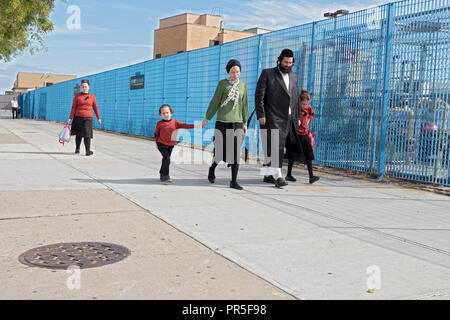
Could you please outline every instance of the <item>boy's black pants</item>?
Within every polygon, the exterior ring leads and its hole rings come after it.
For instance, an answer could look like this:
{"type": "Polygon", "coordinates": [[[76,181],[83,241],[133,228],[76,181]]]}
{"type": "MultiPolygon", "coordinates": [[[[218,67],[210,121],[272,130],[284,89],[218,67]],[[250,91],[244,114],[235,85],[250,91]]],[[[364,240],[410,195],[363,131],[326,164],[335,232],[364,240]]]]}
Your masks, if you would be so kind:
{"type": "Polygon", "coordinates": [[[175,146],[169,146],[159,143],[157,145],[160,152],[163,158],[162,159],[162,164],[159,172],[161,177],[168,176],[169,176],[169,172],[170,160],[171,154],[174,147],[175,146]]]}

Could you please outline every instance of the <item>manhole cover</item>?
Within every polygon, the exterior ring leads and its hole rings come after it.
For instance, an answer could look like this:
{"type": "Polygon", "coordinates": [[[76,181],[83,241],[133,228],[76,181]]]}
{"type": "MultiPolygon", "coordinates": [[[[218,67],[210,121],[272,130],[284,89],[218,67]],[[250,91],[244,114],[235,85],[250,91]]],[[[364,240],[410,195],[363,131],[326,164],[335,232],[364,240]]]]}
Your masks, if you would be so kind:
{"type": "Polygon", "coordinates": [[[81,242],[79,243],[62,243],[44,246],[32,249],[19,256],[19,261],[25,265],[52,269],[67,269],[71,266],[79,266],[81,269],[99,267],[105,265],[115,263],[122,260],[128,256],[130,252],[126,247],[108,243],[88,242],[81,242]]]}

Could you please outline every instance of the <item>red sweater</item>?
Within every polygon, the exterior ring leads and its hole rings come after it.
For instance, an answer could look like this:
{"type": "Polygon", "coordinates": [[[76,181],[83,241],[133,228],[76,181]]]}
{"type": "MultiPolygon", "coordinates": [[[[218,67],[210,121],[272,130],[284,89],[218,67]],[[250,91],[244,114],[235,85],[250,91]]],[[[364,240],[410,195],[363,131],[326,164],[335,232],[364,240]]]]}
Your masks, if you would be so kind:
{"type": "Polygon", "coordinates": [[[314,114],[314,112],[311,106],[310,105],[306,105],[301,111],[301,123],[298,130],[298,134],[301,135],[307,135],[309,132],[308,125],[310,121],[311,121],[314,114]]]}
{"type": "Polygon", "coordinates": [[[74,116],[83,117],[93,117],[92,108],[93,108],[96,115],[97,119],[101,119],[100,118],[95,96],[89,93],[87,94],[79,93],[74,97],[73,102],[71,113],[69,119],[73,119],[74,116]]]}
{"type": "Polygon", "coordinates": [[[162,120],[157,123],[154,134],[155,136],[155,142],[163,144],[169,146],[173,146],[176,144],[177,134],[177,129],[181,128],[184,129],[191,129],[195,127],[191,124],[185,124],[175,119],[169,120],[162,120]]]}

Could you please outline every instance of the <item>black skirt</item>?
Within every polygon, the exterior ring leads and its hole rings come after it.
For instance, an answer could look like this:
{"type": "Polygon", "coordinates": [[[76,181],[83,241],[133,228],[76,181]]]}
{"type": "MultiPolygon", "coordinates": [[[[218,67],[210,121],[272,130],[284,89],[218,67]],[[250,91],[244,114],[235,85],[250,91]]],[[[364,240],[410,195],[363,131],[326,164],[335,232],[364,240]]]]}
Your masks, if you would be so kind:
{"type": "Polygon", "coordinates": [[[75,135],[79,137],[88,138],[93,138],[93,118],[91,117],[76,117],[76,115],[73,119],[71,126],[71,135],[75,135]]]}
{"type": "Polygon", "coordinates": [[[221,161],[225,162],[229,164],[239,164],[240,158],[240,150],[245,137],[244,130],[243,132],[244,123],[226,122],[216,121],[214,137],[214,156],[213,161],[218,164],[221,161]]]}
{"type": "Polygon", "coordinates": [[[299,140],[300,142],[300,146],[296,145],[290,141],[286,141],[286,152],[284,158],[290,160],[297,161],[301,163],[305,164],[307,160],[314,160],[314,155],[310,140],[309,135],[298,135],[299,140]]]}

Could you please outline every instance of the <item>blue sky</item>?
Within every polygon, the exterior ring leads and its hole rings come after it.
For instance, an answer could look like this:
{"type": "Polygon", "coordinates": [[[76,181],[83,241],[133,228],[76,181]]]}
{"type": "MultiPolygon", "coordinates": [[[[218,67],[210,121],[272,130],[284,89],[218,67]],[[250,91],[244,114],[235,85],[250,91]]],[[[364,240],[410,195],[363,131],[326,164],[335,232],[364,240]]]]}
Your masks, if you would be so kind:
{"type": "Polygon", "coordinates": [[[46,49],[32,56],[27,53],[8,63],[0,63],[0,94],[12,88],[17,72],[41,72],[71,74],[82,76],[116,68],[151,59],[153,55],[153,31],[159,27],[159,19],[187,12],[201,14],[209,13],[220,14],[225,17],[225,28],[240,30],[253,27],[258,27],[274,30],[281,29],[323,19],[323,13],[340,9],[347,9],[351,12],[386,3],[390,1],[376,0],[371,1],[329,0],[305,1],[301,0],[236,0],[218,1],[198,0],[194,1],[180,0],[156,0],[146,1],[130,0],[126,1],[108,0],[70,0],[66,2],[56,0],[56,6],[51,15],[56,30],[44,37],[46,49]],[[69,30],[66,23],[72,14],[66,11],[71,4],[80,8],[81,25],[79,30],[69,30]]]}

